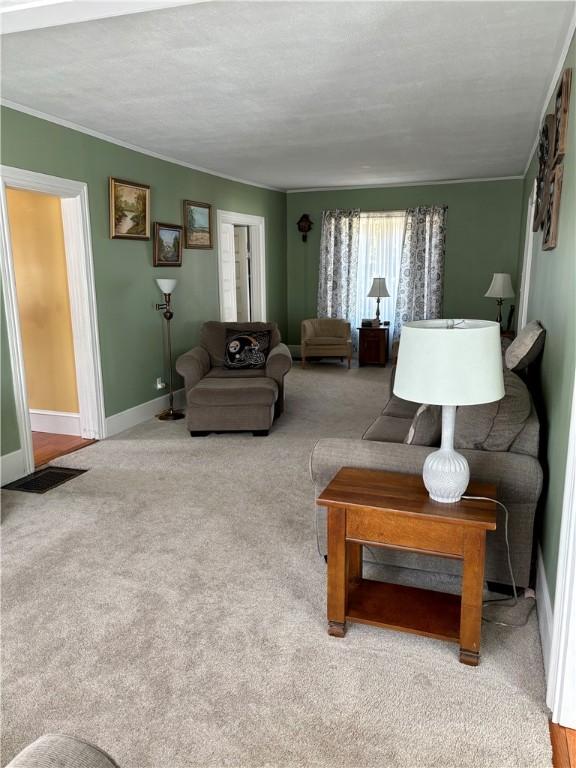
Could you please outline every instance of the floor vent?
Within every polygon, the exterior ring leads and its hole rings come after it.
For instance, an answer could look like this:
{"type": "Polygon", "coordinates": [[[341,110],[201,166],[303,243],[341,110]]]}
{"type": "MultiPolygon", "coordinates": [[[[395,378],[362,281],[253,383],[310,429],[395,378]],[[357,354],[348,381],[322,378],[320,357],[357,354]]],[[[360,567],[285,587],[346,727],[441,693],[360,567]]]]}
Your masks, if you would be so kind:
{"type": "Polygon", "coordinates": [[[2,487],[6,490],[19,491],[42,494],[86,472],[88,470],[80,469],[75,469],[49,466],[2,487]]]}

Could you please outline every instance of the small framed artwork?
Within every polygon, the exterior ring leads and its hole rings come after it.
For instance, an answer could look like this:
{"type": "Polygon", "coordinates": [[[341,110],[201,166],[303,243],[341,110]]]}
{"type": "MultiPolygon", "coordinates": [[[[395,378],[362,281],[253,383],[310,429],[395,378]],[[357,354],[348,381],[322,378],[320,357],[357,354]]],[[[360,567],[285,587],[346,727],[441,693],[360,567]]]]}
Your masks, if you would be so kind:
{"type": "Polygon", "coordinates": [[[534,233],[541,228],[545,213],[547,200],[546,191],[546,185],[548,172],[552,166],[555,129],[555,119],[553,114],[549,114],[545,116],[541,129],[538,148],[538,173],[536,181],[536,198],[534,211],[533,228],[534,233]]]}
{"type": "Polygon", "coordinates": [[[183,204],[183,213],[185,232],[185,248],[190,249],[212,249],[212,206],[209,204],[196,202],[185,200],[183,204]]]}
{"type": "Polygon", "coordinates": [[[158,267],[165,266],[182,267],[182,250],[183,228],[179,225],[166,224],[155,222],[154,227],[153,258],[153,266],[158,267]]]}
{"type": "Polygon", "coordinates": [[[556,248],[558,237],[558,226],[561,194],[563,175],[563,165],[557,165],[554,169],[549,172],[547,179],[547,203],[543,223],[543,233],[542,250],[550,250],[556,248]]]}
{"type": "Polygon", "coordinates": [[[110,239],[150,240],[150,186],[111,177],[109,177],[109,203],[110,239]]]}
{"type": "Polygon", "coordinates": [[[555,165],[563,160],[565,154],[567,149],[568,133],[568,119],[572,73],[572,69],[566,69],[563,73],[556,93],[554,114],[555,128],[555,133],[553,147],[553,164],[555,165]]]}

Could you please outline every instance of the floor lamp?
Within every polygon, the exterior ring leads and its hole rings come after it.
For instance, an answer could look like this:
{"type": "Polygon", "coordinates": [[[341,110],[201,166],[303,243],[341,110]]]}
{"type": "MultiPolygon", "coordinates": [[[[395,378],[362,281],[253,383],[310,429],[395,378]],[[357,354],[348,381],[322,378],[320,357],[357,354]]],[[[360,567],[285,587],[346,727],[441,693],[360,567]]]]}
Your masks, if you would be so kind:
{"type": "Polygon", "coordinates": [[[166,331],[169,372],[169,408],[156,416],[161,420],[178,420],[184,418],[184,414],[180,411],[174,410],[172,353],[171,342],[171,321],[173,317],[173,313],[171,307],[171,296],[177,283],[176,279],[162,279],[158,278],[156,282],[164,297],[164,303],[156,303],[156,310],[163,311],[163,316],[166,322],[167,332],[166,331]]]}

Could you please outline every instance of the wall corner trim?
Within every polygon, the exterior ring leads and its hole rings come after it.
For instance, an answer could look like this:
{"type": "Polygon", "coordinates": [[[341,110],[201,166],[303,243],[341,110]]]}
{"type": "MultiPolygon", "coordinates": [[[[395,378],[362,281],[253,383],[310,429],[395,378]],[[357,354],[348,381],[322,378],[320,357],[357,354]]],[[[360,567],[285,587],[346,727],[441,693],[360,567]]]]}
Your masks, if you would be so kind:
{"type": "MultiPolygon", "coordinates": [[[[111,416],[106,419],[106,437],[111,437],[140,424],[151,419],[156,415],[167,408],[169,403],[169,396],[167,394],[140,404],[136,406],[120,412],[111,416]]],[[[184,388],[174,392],[174,404],[176,408],[182,408],[185,402],[185,397],[184,388]]]]}
{"type": "Polygon", "coordinates": [[[26,454],[23,448],[0,457],[0,468],[1,484],[4,485],[15,481],[23,477],[27,474],[26,454]]]}
{"type": "Polygon", "coordinates": [[[538,621],[546,679],[548,679],[550,666],[554,620],[553,611],[541,548],[538,544],[537,553],[536,599],[538,621]]]}

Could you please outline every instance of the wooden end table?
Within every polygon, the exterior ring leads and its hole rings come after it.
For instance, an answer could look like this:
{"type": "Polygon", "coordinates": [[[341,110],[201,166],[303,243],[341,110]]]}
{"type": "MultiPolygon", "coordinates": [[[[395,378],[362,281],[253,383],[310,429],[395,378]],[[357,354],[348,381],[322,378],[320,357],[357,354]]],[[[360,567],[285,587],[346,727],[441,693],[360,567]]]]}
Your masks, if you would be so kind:
{"type": "MultiPolygon", "coordinates": [[[[328,557],[327,602],[328,634],[344,638],[347,621],[374,625],[460,643],[460,662],[474,666],[479,663],[486,531],[496,529],[496,505],[490,501],[465,500],[452,504],[439,503],[430,499],[420,476],[346,467],[341,469],[317,499],[317,504],[328,508],[328,557]],[[364,579],[362,575],[362,545],[380,546],[438,556],[461,559],[463,563],[461,596],[423,589],[364,579]]],[[[496,488],[493,484],[471,483],[467,494],[496,498],[496,488]]]]}
{"type": "Polygon", "coordinates": [[[359,333],[359,339],[358,362],[359,366],[370,365],[386,366],[388,354],[389,326],[383,327],[361,327],[357,329],[359,333]]]}

